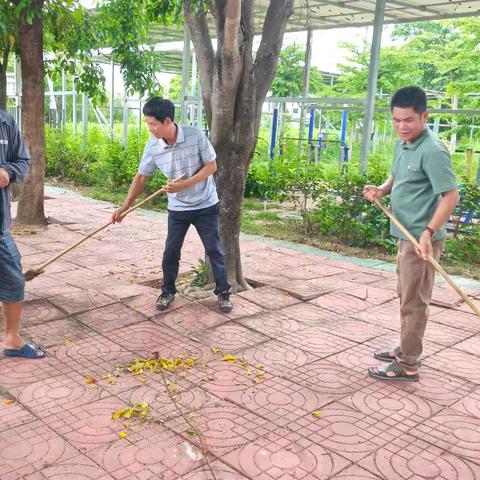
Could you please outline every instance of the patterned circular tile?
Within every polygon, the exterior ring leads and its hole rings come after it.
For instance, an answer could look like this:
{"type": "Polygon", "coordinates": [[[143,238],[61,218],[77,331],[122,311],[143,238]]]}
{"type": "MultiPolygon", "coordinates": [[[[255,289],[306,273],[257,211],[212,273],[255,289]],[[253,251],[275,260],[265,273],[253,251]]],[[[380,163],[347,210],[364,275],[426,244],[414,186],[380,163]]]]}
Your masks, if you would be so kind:
{"type": "Polygon", "coordinates": [[[200,450],[174,433],[156,424],[156,426],[147,427],[140,431],[136,432],[127,431],[127,438],[123,440],[118,439],[95,450],[90,451],[86,454],[116,479],[140,480],[147,479],[177,480],[189,472],[204,465],[204,458],[200,450]]]}
{"type": "Polygon", "coordinates": [[[92,310],[79,315],[77,317],[82,323],[99,332],[108,332],[113,330],[117,330],[123,327],[133,324],[145,321],[145,316],[119,303],[109,305],[92,310]]]}
{"type": "Polygon", "coordinates": [[[313,354],[319,358],[324,358],[350,348],[356,345],[356,343],[350,340],[323,331],[321,327],[309,327],[309,328],[284,336],[280,337],[279,341],[286,343],[288,345],[294,345],[305,351],[313,354]]]}
{"type": "Polygon", "coordinates": [[[278,312],[298,322],[312,326],[316,326],[323,325],[326,321],[338,318],[338,315],[329,310],[323,309],[311,303],[305,303],[301,303],[284,308],[278,312]]]}
{"type": "Polygon", "coordinates": [[[118,396],[130,404],[143,402],[149,404],[149,411],[152,417],[163,420],[176,417],[186,413],[191,412],[204,407],[211,406],[218,402],[218,398],[213,397],[199,387],[195,387],[189,390],[182,389],[182,386],[173,380],[169,385],[172,390],[178,408],[172,401],[164,386],[159,383],[150,382],[150,383],[122,393],[118,396]]]}
{"type": "Polygon", "coordinates": [[[351,409],[337,403],[334,403],[320,410],[320,417],[316,417],[310,414],[291,423],[289,428],[310,441],[355,462],[365,457],[388,443],[401,432],[394,427],[356,410],[351,409]]]}
{"type": "Polygon", "coordinates": [[[196,304],[194,305],[187,305],[171,312],[167,312],[161,316],[157,317],[157,321],[182,334],[188,334],[192,332],[202,331],[209,328],[215,327],[229,320],[225,316],[212,310],[201,304],[196,304]]]}
{"type": "MultiPolygon", "coordinates": [[[[269,421],[258,416],[242,408],[235,406],[221,400],[216,406],[202,408],[193,413],[193,417],[191,420],[198,430],[203,440],[207,445],[212,454],[219,457],[271,431],[274,427],[269,421]]],[[[191,428],[182,417],[167,422],[166,426],[176,432],[180,433],[189,441],[196,444],[198,448],[200,444],[197,436],[192,436],[187,433],[191,428]]]]}
{"type": "Polygon", "coordinates": [[[279,433],[273,433],[252,442],[229,454],[222,459],[224,461],[251,478],[269,480],[273,480],[281,478],[302,479],[327,479],[348,465],[348,461],[328,451],[308,440],[296,435],[283,431],[279,433]]]}
{"type": "Polygon", "coordinates": [[[283,373],[286,371],[290,371],[295,368],[317,360],[317,357],[312,354],[299,349],[291,345],[275,340],[271,340],[256,347],[246,350],[242,355],[243,359],[254,365],[261,364],[265,366],[267,372],[276,373],[283,373]]]}
{"type": "Polygon", "coordinates": [[[182,477],[182,480],[247,480],[251,480],[246,477],[237,472],[236,472],[229,467],[219,462],[215,462],[211,465],[213,471],[215,475],[215,479],[212,475],[208,467],[203,467],[187,474],[182,477]]]}
{"type": "Polygon", "coordinates": [[[380,449],[372,455],[360,462],[361,466],[386,479],[433,479],[444,480],[474,480],[480,477],[480,466],[466,461],[422,440],[405,434],[395,439],[386,447],[380,449]]]}
{"type": "Polygon", "coordinates": [[[41,469],[44,464],[51,464],[60,463],[79,454],[75,449],[74,449],[62,438],[40,421],[34,421],[0,433],[0,478],[5,479],[23,479],[25,476],[41,469]]]}
{"type": "Polygon", "coordinates": [[[49,301],[43,299],[24,303],[22,322],[22,327],[27,327],[66,316],[66,314],[64,313],[49,301]]]}
{"type": "Polygon", "coordinates": [[[480,358],[460,351],[455,350],[450,348],[437,353],[425,359],[424,364],[443,372],[463,378],[473,383],[480,384],[480,358]]]}
{"type": "Polygon", "coordinates": [[[85,378],[75,372],[67,376],[58,376],[30,384],[23,388],[17,389],[15,391],[18,398],[21,403],[26,406],[39,418],[44,418],[50,415],[75,408],[97,400],[106,395],[96,384],[87,384],[85,378]]]}
{"type": "Polygon", "coordinates": [[[113,478],[89,459],[82,455],[63,462],[59,465],[50,465],[38,472],[24,477],[24,480],[73,480],[77,479],[88,480],[113,480],[113,478]]]}
{"type": "Polygon", "coordinates": [[[432,402],[429,402],[407,391],[403,391],[397,387],[389,384],[386,385],[375,382],[360,390],[355,392],[347,398],[340,401],[350,408],[354,408],[370,416],[386,423],[392,422],[399,430],[407,431],[437,413],[442,407],[432,402]]]}
{"type": "Polygon", "coordinates": [[[0,394],[0,432],[26,424],[37,419],[32,414],[16,401],[9,397],[1,393],[0,394]]]}
{"type": "Polygon", "coordinates": [[[475,335],[475,336],[454,345],[454,348],[476,356],[480,358],[480,335],[475,335]]]}
{"type": "Polygon", "coordinates": [[[451,405],[466,396],[474,390],[476,385],[467,381],[423,366],[420,371],[420,382],[413,384],[403,385],[401,389],[414,393],[415,395],[445,406],[451,405]]]}
{"type": "Polygon", "coordinates": [[[452,454],[458,456],[478,462],[480,455],[480,419],[468,416],[451,409],[446,409],[441,412],[410,431],[412,435],[440,448],[448,451],[452,454]]]}
{"type": "Polygon", "coordinates": [[[65,410],[45,418],[42,420],[72,445],[84,451],[94,449],[107,443],[118,439],[118,431],[122,429],[122,422],[116,422],[111,419],[112,413],[121,408],[125,408],[126,404],[115,398],[111,397],[106,399],[101,400],[69,410],[65,410]]]}
{"type": "Polygon", "coordinates": [[[446,346],[452,345],[462,341],[471,335],[470,333],[460,329],[449,327],[448,326],[433,322],[428,322],[425,333],[425,340],[426,340],[446,346]]]}
{"type": "MultiPolygon", "coordinates": [[[[211,361],[205,370],[199,369],[193,369],[187,372],[186,380],[200,386],[212,394],[220,398],[227,398],[229,393],[245,390],[258,382],[255,375],[256,367],[251,368],[253,375],[247,375],[246,368],[238,364],[232,364],[222,361],[211,361]]],[[[268,372],[265,377],[268,378],[268,372]]]]}
{"type": "MultiPolygon", "coordinates": [[[[115,332],[115,342],[127,350],[145,355],[149,355],[152,351],[162,351],[172,343],[181,341],[182,337],[171,329],[162,326],[150,321],[125,327],[115,332]]],[[[168,356],[161,352],[161,356],[168,356]]]]}
{"type": "Polygon", "coordinates": [[[359,373],[352,370],[325,360],[321,360],[296,369],[286,373],[283,376],[297,383],[334,399],[340,398],[364,387],[369,381],[366,376],[365,372],[359,373]]]}
{"type": "Polygon", "coordinates": [[[279,309],[298,302],[300,301],[280,289],[268,286],[266,286],[239,293],[240,296],[264,308],[271,310],[279,309]]]}
{"type": "Polygon", "coordinates": [[[3,387],[11,387],[24,385],[64,374],[69,375],[73,370],[51,355],[40,361],[35,359],[4,358],[0,363],[0,373],[1,383],[3,387]]]}
{"type": "Polygon", "coordinates": [[[285,426],[297,418],[308,414],[319,409],[322,406],[330,402],[331,398],[284,379],[277,377],[272,377],[263,382],[242,392],[231,393],[227,396],[228,400],[270,420],[280,426],[285,426]]]}
{"type": "Polygon", "coordinates": [[[466,414],[480,419],[480,389],[478,389],[465,396],[455,404],[451,407],[456,410],[466,414]]]}
{"type": "Polygon", "coordinates": [[[231,352],[250,347],[265,341],[269,338],[257,332],[256,332],[236,323],[230,322],[230,323],[218,326],[202,333],[197,336],[204,344],[214,346],[226,352],[231,352]]]}
{"type": "Polygon", "coordinates": [[[305,325],[293,319],[283,315],[279,312],[268,312],[238,320],[240,323],[263,334],[271,337],[275,337],[277,336],[295,332],[305,327],[305,325]]]}

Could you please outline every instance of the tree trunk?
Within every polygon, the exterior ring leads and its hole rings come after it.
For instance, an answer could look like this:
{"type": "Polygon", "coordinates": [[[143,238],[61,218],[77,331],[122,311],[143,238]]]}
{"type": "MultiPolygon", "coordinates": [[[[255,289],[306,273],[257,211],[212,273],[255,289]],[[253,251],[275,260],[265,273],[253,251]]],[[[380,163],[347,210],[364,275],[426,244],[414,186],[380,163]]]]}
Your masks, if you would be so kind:
{"type": "MultiPolygon", "coordinates": [[[[43,39],[42,19],[39,15],[35,15],[31,24],[26,21],[26,13],[25,9],[20,16],[19,33],[19,43],[22,74],[22,131],[32,157],[29,175],[24,185],[18,206],[16,221],[21,224],[36,225],[46,225],[46,218],[44,212],[44,179],[45,171],[44,88],[43,39]]],[[[31,8],[38,12],[42,11],[44,0],[33,0],[31,8]]]]}
{"type": "Polygon", "coordinates": [[[240,247],[240,235],[246,175],[255,150],[260,125],[261,109],[274,75],[287,22],[293,10],[293,0],[276,0],[270,2],[265,19],[261,40],[254,62],[253,58],[254,18],[254,0],[215,0],[210,7],[215,17],[217,34],[217,48],[214,53],[211,41],[206,13],[192,8],[193,2],[189,0],[184,3],[185,14],[198,61],[203,100],[211,132],[210,138],[217,154],[218,169],[216,174],[217,186],[220,199],[220,231],[226,257],[227,275],[235,292],[249,287],[243,276],[240,247]]]}
{"type": "Polygon", "coordinates": [[[7,100],[7,72],[8,64],[9,50],[5,50],[2,54],[2,59],[0,65],[0,110],[6,110],[7,100]]]}

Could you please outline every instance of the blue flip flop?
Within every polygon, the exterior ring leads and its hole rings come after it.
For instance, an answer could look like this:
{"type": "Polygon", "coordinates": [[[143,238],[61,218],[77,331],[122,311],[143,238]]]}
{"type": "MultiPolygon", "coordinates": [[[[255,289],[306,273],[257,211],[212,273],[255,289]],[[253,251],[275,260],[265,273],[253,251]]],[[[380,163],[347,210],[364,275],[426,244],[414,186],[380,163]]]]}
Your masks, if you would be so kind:
{"type": "Polygon", "coordinates": [[[21,357],[31,359],[39,359],[44,358],[47,354],[45,350],[40,347],[30,344],[25,344],[22,348],[18,349],[4,349],[2,353],[6,356],[17,357],[21,357]],[[43,352],[43,355],[38,353],[43,352]]]}

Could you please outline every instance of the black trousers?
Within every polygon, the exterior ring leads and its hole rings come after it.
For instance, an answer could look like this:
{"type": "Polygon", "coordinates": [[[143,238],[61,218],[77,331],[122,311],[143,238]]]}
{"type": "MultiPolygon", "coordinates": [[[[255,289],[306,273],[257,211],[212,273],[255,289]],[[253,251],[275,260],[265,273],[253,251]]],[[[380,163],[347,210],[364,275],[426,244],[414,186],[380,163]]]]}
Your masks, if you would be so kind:
{"type": "Polygon", "coordinates": [[[231,287],[228,282],[226,272],[224,255],[219,233],[219,205],[218,204],[202,209],[186,211],[177,211],[169,210],[168,217],[168,233],[164,252],[162,265],[163,273],[163,281],[162,292],[171,294],[176,293],[175,283],[178,275],[181,250],[186,235],[190,225],[194,225],[199,235],[210,261],[214,278],[216,285],[214,292],[217,296],[220,293],[229,291],[231,287]]]}

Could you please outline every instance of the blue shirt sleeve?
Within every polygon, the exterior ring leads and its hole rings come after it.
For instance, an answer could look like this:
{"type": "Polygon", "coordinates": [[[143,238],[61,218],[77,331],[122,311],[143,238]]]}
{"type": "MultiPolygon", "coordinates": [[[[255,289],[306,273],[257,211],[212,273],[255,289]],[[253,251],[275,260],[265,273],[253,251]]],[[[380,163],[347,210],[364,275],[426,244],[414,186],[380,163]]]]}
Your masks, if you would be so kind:
{"type": "Polygon", "coordinates": [[[12,182],[23,182],[28,174],[30,162],[30,155],[23,139],[15,122],[11,119],[8,123],[8,128],[9,132],[8,139],[10,144],[6,160],[0,163],[0,168],[4,168],[9,174],[11,184],[12,182]]]}

